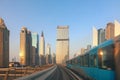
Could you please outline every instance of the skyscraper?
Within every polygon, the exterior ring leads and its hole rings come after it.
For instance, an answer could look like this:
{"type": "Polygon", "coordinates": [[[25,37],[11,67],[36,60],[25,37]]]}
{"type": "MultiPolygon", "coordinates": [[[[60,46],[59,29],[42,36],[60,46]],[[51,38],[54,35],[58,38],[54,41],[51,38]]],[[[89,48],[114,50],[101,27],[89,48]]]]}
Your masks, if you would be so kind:
{"type": "Polygon", "coordinates": [[[20,63],[23,65],[27,65],[28,66],[32,65],[32,41],[31,32],[27,30],[27,28],[26,27],[22,27],[20,34],[20,63]]]}
{"type": "Polygon", "coordinates": [[[9,31],[6,26],[3,19],[1,17],[0,19],[0,67],[8,67],[9,63],[9,31]]]}
{"type": "Polygon", "coordinates": [[[52,55],[52,64],[56,64],[56,56],[54,52],[52,55]]]}
{"type": "Polygon", "coordinates": [[[81,49],[81,55],[85,54],[85,53],[87,50],[88,49],[82,48],[81,49]]]}
{"type": "Polygon", "coordinates": [[[114,35],[116,38],[116,36],[120,35],[120,23],[116,20],[115,19],[114,26],[115,24],[115,30],[114,35]]]}
{"type": "Polygon", "coordinates": [[[46,51],[46,64],[51,64],[52,63],[51,52],[51,48],[50,44],[47,44],[46,51]]]}
{"type": "Polygon", "coordinates": [[[108,23],[106,27],[105,34],[105,39],[107,40],[115,38],[114,37],[115,31],[115,27],[114,23],[108,23]]]}
{"type": "Polygon", "coordinates": [[[56,63],[59,64],[65,64],[65,63],[69,58],[69,27],[67,26],[58,26],[57,29],[57,33],[56,46],[56,63]]]}
{"type": "Polygon", "coordinates": [[[39,65],[39,35],[36,33],[32,33],[32,64],[35,65],[39,65]]]}
{"type": "Polygon", "coordinates": [[[45,58],[45,41],[43,32],[41,33],[40,42],[40,62],[41,60],[40,65],[45,65],[45,61],[46,63],[45,58]]]}
{"type": "Polygon", "coordinates": [[[99,29],[98,30],[98,45],[104,42],[105,40],[105,30],[101,28],[99,29]]]}
{"type": "Polygon", "coordinates": [[[93,29],[93,36],[92,36],[93,38],[92,43],[93,41],[92,45],[93,44],[92,46],[94,47],[98,45],[98,31],[94,26],[93,29]]]}
{"type": "Polygon", "coordinates": [[[91,48],[91,45],[87,45],[87,50],[88,52],[91,48]]]}

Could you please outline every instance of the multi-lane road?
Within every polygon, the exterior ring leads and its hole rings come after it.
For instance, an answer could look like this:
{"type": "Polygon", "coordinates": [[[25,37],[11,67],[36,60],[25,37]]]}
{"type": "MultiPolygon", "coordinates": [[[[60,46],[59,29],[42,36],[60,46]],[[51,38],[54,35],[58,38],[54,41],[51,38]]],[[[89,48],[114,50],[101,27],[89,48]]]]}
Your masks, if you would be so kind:
{"type": "Polygon", "coordinates": [[[54,65],[54,66],[45,70],[31,74],[32,75],[26,76],[15,80],[84,80],[82,78],[70,70],[63,66],[58,65],[54,65]]]}

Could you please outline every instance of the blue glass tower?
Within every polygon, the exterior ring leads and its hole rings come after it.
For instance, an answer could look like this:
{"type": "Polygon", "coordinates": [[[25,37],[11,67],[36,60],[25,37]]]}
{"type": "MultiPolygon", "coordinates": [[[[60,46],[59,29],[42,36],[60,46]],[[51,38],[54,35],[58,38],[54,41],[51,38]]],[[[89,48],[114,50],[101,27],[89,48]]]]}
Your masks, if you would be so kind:
{"type": "Polygon", "coordinates": [[[36,33],[32,33],[32,54],[33,58],[32,56],[32,61],[33,65],[39,65],[39,35],[36,33]]]}

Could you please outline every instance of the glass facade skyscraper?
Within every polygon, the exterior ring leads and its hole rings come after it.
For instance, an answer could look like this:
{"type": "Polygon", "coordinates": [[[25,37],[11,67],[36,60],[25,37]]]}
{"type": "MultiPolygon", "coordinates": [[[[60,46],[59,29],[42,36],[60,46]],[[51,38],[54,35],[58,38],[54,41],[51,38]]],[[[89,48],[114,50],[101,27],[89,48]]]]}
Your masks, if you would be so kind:
{"type": "Polygon", "coordinates": [[[39,65],[39,35],[36,33],[32,33],[32,64],[35,65],[39,65]]]}

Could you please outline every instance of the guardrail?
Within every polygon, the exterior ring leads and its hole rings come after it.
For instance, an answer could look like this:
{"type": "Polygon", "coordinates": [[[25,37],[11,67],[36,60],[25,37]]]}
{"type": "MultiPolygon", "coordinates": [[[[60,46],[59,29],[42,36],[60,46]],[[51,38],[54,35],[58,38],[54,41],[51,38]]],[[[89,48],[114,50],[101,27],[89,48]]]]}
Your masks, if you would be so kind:
{"type": "Polygon", "coordinates": [[[32,74],[32,73],[43,70],[52,66],[54,65],[45,65],[45,66],[33,68],[32,67],[28,67],[22,68],[24,67],[16,68],[0,68],[0,80],[12,80],[17,78],[20,77],[32,74]]]}
{"type": "Polygon", "coordinates": [[[53,72],[56,68],[58,66],[55,65],[51,67],[43,70],[29,75],[22,77],[19,78],[14,80],[44,80],[44,78],[49,77],[47,76],[51,74],[51,72],[53,72]],[[38,78],[40,79],[37,79],[38,78]]]}

